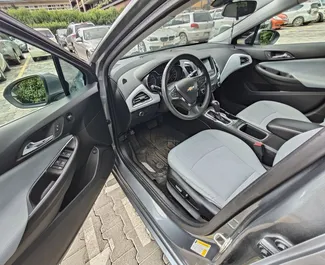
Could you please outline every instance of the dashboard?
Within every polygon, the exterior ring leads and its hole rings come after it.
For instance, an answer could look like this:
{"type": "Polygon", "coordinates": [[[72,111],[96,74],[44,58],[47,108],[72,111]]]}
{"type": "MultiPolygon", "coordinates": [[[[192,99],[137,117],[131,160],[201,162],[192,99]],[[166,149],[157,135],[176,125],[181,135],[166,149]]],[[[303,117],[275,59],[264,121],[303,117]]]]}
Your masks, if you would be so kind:
{"type": "MultiPolygon", "coordinates": [[[[111,72],[110,78],[116,85],[116,97],[118,97],[119,107],[118,111],[125,113],[125,127],[129,127],[149,120],[162,111],[167,111],[160,93],[163,72],[169,61],[176,56],[188,53],[198,57],[203,63],[207,69],[211,80],[212,91],[216,90],[229,75],[238,70],[251,64],[252,60],[251,56],[241,50],[232,48],[227,45],[213,44],[199,44],[193,45],[139,55],[118,61],[111,72]]],[[[171,69],[168,84],[182,79],[192,72],[196,70],[196,67],[188,61],[180,61],[171,69]]]]}

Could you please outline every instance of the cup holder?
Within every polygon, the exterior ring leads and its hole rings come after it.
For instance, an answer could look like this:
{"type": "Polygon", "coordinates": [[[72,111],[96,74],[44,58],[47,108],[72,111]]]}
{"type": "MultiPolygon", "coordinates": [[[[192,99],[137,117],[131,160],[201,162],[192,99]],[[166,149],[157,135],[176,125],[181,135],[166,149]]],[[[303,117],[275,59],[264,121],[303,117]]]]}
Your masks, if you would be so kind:
{"type": "Polygon", "coordinates": [[[238,129],[241,131],[259,140],[263,140],[267,137],[267,133],[254,127],[249,124],[244,124],[238,129]]]}

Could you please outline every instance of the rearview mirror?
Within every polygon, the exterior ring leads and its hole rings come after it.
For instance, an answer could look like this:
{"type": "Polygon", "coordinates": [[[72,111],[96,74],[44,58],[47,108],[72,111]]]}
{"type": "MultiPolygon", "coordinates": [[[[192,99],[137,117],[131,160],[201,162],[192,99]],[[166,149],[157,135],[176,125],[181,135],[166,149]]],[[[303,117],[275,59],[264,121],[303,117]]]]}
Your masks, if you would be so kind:
{"type": "MultiPolygon", "coordinates": [[[[254,42],[254,45],[272,45],[276,43],[280,37],[280,33],[274,30],[259,30],[257,34],[256,38],[254,42]]],[[[248,45],[252,44],[252,38],[254,37],[254,32],[245,39],[245,44],[249,44],[248,45]]]]}
{"type": "Polygon", "coordinates": [[[221,16],[226,17],[239,19],[241,17],[243,17],[251,14],[256,10],[257,2],[255,1],[238,1],[240,2],[235,2],[227,4],[224,9],[221,16]]]}
{"type": "Polygon", "coordinates": [[[76,42],[82,42],[82,41],[81,37],[77,37],[79,38],[76,38],[76,42]]]}
{"type": "Polygon", "coordinates": [[[4,98],[10,103],[15,106],[19,108],[35,108],[43,106],[48,104],[59,99],[64,96],[64,92],[59,79],[56,75],[50,74],[45,74],[41,75],[33,75],[24,77],[16,80],[8,85],[5,89],[3,93],[4,98]]]}

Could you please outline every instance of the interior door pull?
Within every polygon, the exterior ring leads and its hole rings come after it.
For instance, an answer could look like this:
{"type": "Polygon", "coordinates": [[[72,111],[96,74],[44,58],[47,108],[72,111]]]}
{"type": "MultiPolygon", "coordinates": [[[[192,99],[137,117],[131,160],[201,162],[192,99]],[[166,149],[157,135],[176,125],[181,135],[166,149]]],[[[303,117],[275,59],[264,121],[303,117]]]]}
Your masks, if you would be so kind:
{"type": "Polygon", "coordinates": [[[49,142],[54,139],[54,135],[50,135],[50,136],[43,139],[39,141],[35,142],[31,142],[26,145],[23,150],[22,155],[23,156],[24,156],[40,148],[45,145],[49,142]]]}
{"type": "Polygon", "coordinates": [[[275,52],[266,52],[266,55],[269,59],[274,60],[293,59],[294,59],[294,57],[291,53],[287,52],[277,52],[273,51],[275,52]]]}

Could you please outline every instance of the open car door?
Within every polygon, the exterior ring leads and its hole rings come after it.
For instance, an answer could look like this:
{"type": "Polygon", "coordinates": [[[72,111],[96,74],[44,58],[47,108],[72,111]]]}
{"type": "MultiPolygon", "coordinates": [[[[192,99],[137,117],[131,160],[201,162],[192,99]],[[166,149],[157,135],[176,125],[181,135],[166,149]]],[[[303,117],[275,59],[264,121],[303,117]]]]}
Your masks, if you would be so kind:
{"type": "MultiPolygon", "coordinates": [[[[0,260],[0,264],[11,265],[58,264],[77,233],[113,168],[115,158],[110,134],[98,91],[96,76],[89,65],[81,61],[38,33],[13,19],[0,11],[0,31],[28,43],[52,56],[46,62],[54,65],[51,74],[44,74],[43,60],[35,63],[26,54],[26,63],[35,65],[32,75],[28,75],[21,79],[15,80],[17,76],[13,78],[11,83],[7,80],[7,86],[1,90],[0,104],[2,112],[16,109],[16,114],[25,111],[18,120],[14,116],[0,126],[0,260]],[[39,80],[46,89],[45,102],[37,102],[34,110],[18,99],[20,86],[24,82],[31,84],[32,92],[39,80]]],[[[12,76],[15,70],[10,71],[12,76]]]]}

